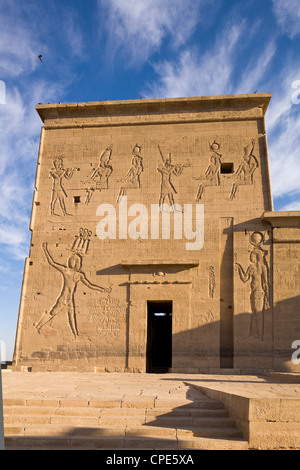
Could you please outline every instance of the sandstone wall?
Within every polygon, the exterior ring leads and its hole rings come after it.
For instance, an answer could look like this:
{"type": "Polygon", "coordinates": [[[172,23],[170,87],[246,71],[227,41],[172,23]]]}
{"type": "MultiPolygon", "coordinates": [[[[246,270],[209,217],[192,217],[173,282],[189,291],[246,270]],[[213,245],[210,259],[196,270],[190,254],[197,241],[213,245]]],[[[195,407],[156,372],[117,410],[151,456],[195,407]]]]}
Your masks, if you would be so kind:
{"type": "Polygon", "coordinates": [[[25,267],[14,360],[15,367],[31,367],[35,370],[112,370],[145,371],[147,350],[147,301],[172,301],[172,371],[206,371],[220,368],[273,369],[272,274],[272,230],[269,222],[261,219],[261,213],[272,210],[272,202],[264,116],[270,95],[243,95],[238,96],[57,105],[38,105],[37,109],[43,122],[30,229],[32,233],[30,252],[25,267]],[[199,243],[187,249],[192,234],[186,205],[190,205],[193,222],[192,230],[196,230],[196,205],[204,207],[204,242],[202,247],[199,230],[199,243]],[[152,212],[152,205],[171,202],[177,206],[170,214],[171,224],[170,234],[157,231],[156,216],[162,226],[162,213],[152,212]],[[116,221],[115,230],[109,222],[110,238],[101,239],[105,224],[98,225],[109,213],[116,221]],[[174,219],[178,227],[174,235],[174,219]],[[179,236],[181,222],[183,236],[179,236]]]}

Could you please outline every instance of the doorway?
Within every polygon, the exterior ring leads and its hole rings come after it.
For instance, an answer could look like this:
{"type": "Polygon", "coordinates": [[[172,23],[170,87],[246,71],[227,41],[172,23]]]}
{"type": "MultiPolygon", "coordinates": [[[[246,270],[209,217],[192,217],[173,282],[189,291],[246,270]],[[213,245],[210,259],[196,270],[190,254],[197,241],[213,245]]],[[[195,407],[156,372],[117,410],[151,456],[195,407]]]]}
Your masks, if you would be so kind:
{"type": "Polygon", "coordinates": [[[147,322],[148,327],[147,330],[147,352],[146,371],[149,373],[166,373],[172,365],[172,301],[147,301],[147,313],[148,317],[147,322]]]}

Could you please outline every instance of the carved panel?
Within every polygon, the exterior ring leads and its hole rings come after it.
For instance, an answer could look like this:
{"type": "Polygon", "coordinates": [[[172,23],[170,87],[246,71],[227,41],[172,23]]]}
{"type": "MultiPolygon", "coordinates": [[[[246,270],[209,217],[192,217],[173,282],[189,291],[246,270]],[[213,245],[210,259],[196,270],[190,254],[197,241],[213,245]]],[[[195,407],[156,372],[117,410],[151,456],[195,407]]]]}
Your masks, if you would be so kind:
{"type": "Polygon", "coordinates": [[[173,184],[172,180],[172,176],[180,176],[183,172],[184,168],[191,166],[190,162],[183,164],[177,164],[173,165],[171,159],[171,153],[168,153],[167,157],[164,156],[159,145],[158,148],[161,156],[162,162],[157,168],[157,170],[161,176],[161,188],[159,202],[159,206],[162,208],[167,201],[174,210],[175,206],[174,194],[178,194],[173,184]]]}
{"type": "Polygon", "coordinates": [[[239,166],[233,176],[235,180],[232,186],[231,191],[229,198],[231,200],[235,199],[240,185],[253,185],[253,177],[255,170],[259,167],[257,159],[253,154],[255,143],[254,139],[252,139],[251,143],[247,145],[244,149],[244,154],[240,162],[239,166]]]}
{"type": "Polygon", "coordinates": [[[75,296],[77,285],[81,282],[88,288],[102,293],[104,292],[108,293],[111,292],[111,288],[101,287],[90,282],[82,270],[82,254],[86,252],[88,239],[85,235],[91,233],[81,229],[82,230],[80,234],[73,243],[71,252],[67,259],[66,264],[60,264],[54,260],[49,250],[46,242],[44,242],[42,246],[46,259],[50,266],[56,269],[62,276],[62,281],[61,290],[55,302],[49,310],[44,312],[38,322],[37,321],[34,325],[39,334],[43,326],[54,320],[52,319],[59,315],[67,315],[70,328],[74,337],[79,336],[77,327],[75,303],[75,296]]]}
{"type": "MultiPolygon", "coordinates": [[[[252,315],[251,316],[250,330],[249,335],[262,341],[264,340],[264,323],[265,311],[270,307],[270,285],[269,268],[266,259],[267,251],[262,248],[262,244],[264,243],[264,235],[260,232],[256,231],[251,234],[250,238],[250,242],[253,247],[250,252],[250,263],[245,270],[239,263],[235,262],[237,267],[240,279],[245,283],[250,282],[250,302],[252,315]]],[[[237,258],[236,253],[234,258],[237,258]]]]}
{"type": "Polygon", "coordinates": [[[109,164],[111,158],[112,152],[112,146],[108,146],[105,150],[100,157],[99,163],[97,167],[93,171],[87,182],[83,182],[82,184],[86,191],[85,203],[88,205],[95,191],[100,191],[108,189],[108,181],[111,174],[113,170],[112,166],[109,164]]]}
{"type": "Polygon", "coordinates": [[[201,181],[199,185],[196,197],[196,202],[198,202],[203,198],[204,192],[206,186],[220,186],[220,176],[221,160],[222,156],[219,152],[220,144],[214,141],[210,146],[212,153],[210,156],[210,162],[203,176],[199,177],[195,177],[192,179],[201,181]]]}
{"type": "Polygon", "coordinates": [[[77,171],[77,168],[64,168],[63,163],[63,159],[60,157],[56,157],[53,161],[54,168],[50,169],[49,175],[52,179],[52,195],[51,199],[50,206],[51,215],[60,215],[55,212],[55,207],[58,202],[63,216],[69,215],[66,210],[65,202],[65,198],[68,197],[63,185],[63,180],[64,178],[68,180],[71,179],[75,171],[77,171]]]}
{"type": "Polygon", "coordinates": [[[118,181],[122,183],[118,195],[117,202],[120,202],[122,198],[126,193],[127,190],[136,189],[140,189],[141,187],[140,176],[144,169],[143,166],[143,159],[141,155],[141,147],[136,144],[132,150],[133,156],[131,161],[131,165],[125,177],[118,181]]]}

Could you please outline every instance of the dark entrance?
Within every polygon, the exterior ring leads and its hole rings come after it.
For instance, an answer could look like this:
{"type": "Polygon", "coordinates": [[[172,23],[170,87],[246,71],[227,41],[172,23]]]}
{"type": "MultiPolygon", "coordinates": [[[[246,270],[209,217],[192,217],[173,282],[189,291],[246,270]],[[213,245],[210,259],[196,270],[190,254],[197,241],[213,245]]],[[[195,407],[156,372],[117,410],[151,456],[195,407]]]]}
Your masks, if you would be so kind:
{"type": "Polygon", "coordinates": [[[166,373],[172,365],[172,301],[157,302],[147,301],[148,311],[148,320],[147,343],[147,358],[146,371],[149,373],[166,373]]]}

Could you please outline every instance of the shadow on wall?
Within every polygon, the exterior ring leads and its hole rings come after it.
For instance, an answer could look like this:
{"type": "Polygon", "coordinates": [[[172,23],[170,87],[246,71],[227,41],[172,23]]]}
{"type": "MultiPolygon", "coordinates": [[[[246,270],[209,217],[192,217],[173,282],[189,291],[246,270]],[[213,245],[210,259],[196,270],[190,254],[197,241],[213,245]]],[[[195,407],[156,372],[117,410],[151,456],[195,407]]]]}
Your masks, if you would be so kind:
{"type": "MultiPolygon", "coordinates": [[[[278,302],[271,308],[266,308],[264,312],[251,313],[250,288],[249,286],[249,297],[244,300],[249,306],[249,312],[234,315],[234,308],[231,309],[233,322],[233,326],[226,330],[226,322],[222,324],[214,317],[213,306],[219,302],[217,298],[211,300],[211,307],[203,312],[194,310],[193,324],[198,326],[189,330],[187,325],[182,325],[186,330],[172,334],[172,366],[175,372],[202,372],[220,368],[220,357],[227,357],[232,360],[233,368],[256,373],[268,370],[287,372],[300,372],[300,316],[300,295],[278,302]],[[299,340],[299,355],[292,344],[299,340]],[[224,349],[224,344],[234,344],[228,350],[224,349]],[[227,335],[231,335],[228,341],[227,335]]],[[[80,362],[88,362],[100,367],[105,364],[105,358],[112,354],[124,359],[124,363],[119,365],[119,369],[128,368],[129,360],[129,354],[141,357],[141,353],[144,343],[136,353],[129,350],[129,340],[130,310],[127,306],[126,313],[126,328],[123,340],[111,345],[109,350],[107,343],[101,345],[94,339],[87,349],[84,325],[78,317],[78,326],[79,334],[75,344],[70,331],[70,343],[57,346],[57,350],[38,351],[29,358],[24,360],[24,364],[35,365],[42,361],[48,362],[59,359],[63,368],[65,363],[73,360],[77,367],[80,362]]],[[[97,272],[98,275],[117,274],[124,273],[124,269],[121,265],[117,265],[97,272]]],[[[179,320],[173,316],[173,331],[178,331],[178,324],[174,329],[174,322],[179,320]]],[[[57,316],[58,322],[67,321],[65,317],[57,316]]],[[[129,289],[127,289],[127,303],[129,306],[129,289]]],[[[111,320],[108,314],[107,321],[107,329],[111,320]]],[[[171,289],[177,289],[175,284],[171,289]]],[[[142,318],[143,323],[148,319],[142,318]]],[[[58,323],[59,328],[63,323],[58,323]]]]}
{"type": "MultiPolygon", "coordinates": [[[[228,355],[233,353],[233,363],[235,369],[242,369],[246,372],[260,372],[271,370],[286,372],[300,372],[300,295],[276,303],[272,308],[267,308],[264,312],[250,313],[244,313],[234,316],[233,325],[234,336],[233,340],[234,348],[228,351],[228,355]],[[294,342],[298,340],[298,347],[294,342]]],[[[213,313],[209,310],[197,319],[202,323],[199,327],[174,334],[172,338],[172,367],[176,372],[185,369],[191,372],[208,369],[219,368],[220,348],[222,341],[221,334],[226,334],[226,330],[220,328],[220,321],[214,321],[213,313]]],[[[224,347],[221,353],[226,354],[224,347]]]]}
{"type": "MultiPolygon", "coordinates": [[[[245,297],[245,301],[249,306],[249,311],[234,316],[233,270],[227,280],[230,265],[232,269],[232,258],[233,254],[232,237],[227,236],[222,263],[225,271],[223,277],[223,291],[220,290],[220,299],[215,298],[205,312],[201,312],[200,302],[199,311],[195,311],[192,323],[200,325],[192,329],[187,329],[179,333],[172,334],[172,368],[176,370],[182,369],[196,372],[200,369],[225,368],[243,369],[255,372],[266,370],[299,370],[296,364],[292,362],[292,343],[296,340],[295,335],[299,332],[300,341],[300,322],[294,312],[300,311],[300,296],[295,297],[278,303],[272,308],[267,304],[270,297],[254,286],[255,280],[254,276],[247,279],[244,272],[245,281],[249,287],[249,300],[245,297]],[[217,301],[220,306],[220,318],[216,321],[214,309],[217,301]]],[[[116,265],[97,272],[97,275],[117,275],[124,274],[124,266],[116,265]]],[[[129,350],[130,318],[131,312],[127,307],[126,318],[126,368],[129,363],[129,350]]],[[[147,273],[150,268],[135,267],[135,273],[147,273]]],[[[174,325],[178,318],[173,317],[173,331],[178,329],[178,325],[174,325]]],[[[163,349],[156,354],[163,355],[167,352],[163,349]]],[[[128,289],[127,294],[128,306],[130,298],[128,289]]],[[[142,351],[137,351],[138,356],[142,351]]]]}
{"type": "Polygon", "coordinates": [[[299,295],[276,303],[273,309],[274,327],[274,369],[278,371],[289,372],[300,372],[300,295],[299,295]],[[299,346],[292,346],[297,341],[299,346]]]}

